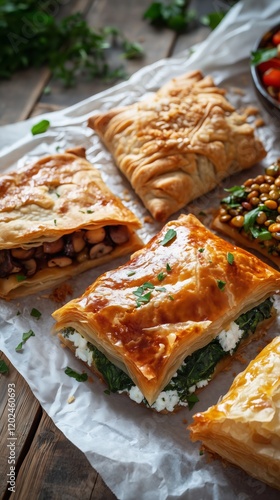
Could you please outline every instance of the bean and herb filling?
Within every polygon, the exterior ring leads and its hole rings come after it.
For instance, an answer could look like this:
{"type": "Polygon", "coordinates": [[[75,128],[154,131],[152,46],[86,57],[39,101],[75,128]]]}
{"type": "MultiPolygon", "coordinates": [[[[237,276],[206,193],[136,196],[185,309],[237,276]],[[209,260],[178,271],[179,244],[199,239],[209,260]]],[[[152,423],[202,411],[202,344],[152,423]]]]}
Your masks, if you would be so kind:
{"type": "MultiPolygon", "coordinates": [[[[211,378],[218,363],[226,356],[234,354],[241,342],[246,339],[249,335],[254,334],[259,324],[272,316],[273,299],[268,298],[261,304],[249,311],[243,314],[234,322],[241,331],[240,336],[233,349],[225,351],[222,346],[218,337],[205,346],[186,358],[181,366],[165,388],[164,391],[177,391],[179,399],[179,405],[186,405],[191,409],[198,400],[197,396],[194,392],[196,388],[205,385],[211,378]]],[[[92,363],[102,375],[108,387],[107,392],[129,392],[135,384],[126,373],[111,362],[92,344],[88,342],[86,347],[92,352],[92,363]]],[[[73,328],[69,327],[62,330],[62,335],[70,340],[72,335],[76,333],[73,328]]],[[[143,398],[143,403],[149,406],[147,401],[143,398]]]]}
{"type": "Polygon", "coordinates": [[[74,264],[78,264],[90,259],[97,259],[104,255],[111,253],[116,246],[126,243],[129,239],[129,233],[127,227],[122,225],[115,225],[88,230],[80,230],[64,236],[52,242],[44,242],[41,246],[26,248],[17,248],[0,250],[0,278],[7,278],[14,273],[19,281],[31,277],[37,272],[48,267],[66,267],[74,264]]]}
{"type": "Polygon", "coordinates": [[[265,169],[265,173],[249,179],[244,182],[241,186],[234,186],[226,191],[230,194],[221,201],[221,206],[219,216],[220,222],[228,224],[239,231],[243,237],[253,240],[259,243],[262,247],[266,248],[268,253],[274,256],[280,256],[280,158],[274,163],[265,169]]]}

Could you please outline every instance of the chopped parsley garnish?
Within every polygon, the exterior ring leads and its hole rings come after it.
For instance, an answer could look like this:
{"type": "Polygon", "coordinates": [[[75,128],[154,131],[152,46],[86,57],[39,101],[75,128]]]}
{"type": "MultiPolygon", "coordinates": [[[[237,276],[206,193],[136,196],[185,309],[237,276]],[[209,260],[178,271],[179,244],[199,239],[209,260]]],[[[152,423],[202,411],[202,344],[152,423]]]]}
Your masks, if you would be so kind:
{"type": "Polygon", "coordinates": [[[227,255],[227,262],[231,265],[233,265],[234,259],[234,255],[232,253],[228,252],[227,255]]]}
{"type": "Polygon", "coordinates": [[[59,193],[55,192],[56,196],[59,198],[61,195],[59,193]]]}
{"type": "Polygon", "coordinates": [[[127,273],[128,278],[129,277],[135,275],[135,271],[131,271],[127,273]]]}
{"type": "Polygon", "coordinates": [[[168,298],[172,301],[174,301],[174,297],[172,295],[168,295],[168,298]]]}
{"type": "Polygon", "coordinates": [[[168,230],[165,235],[163,240],[160,241],[160,245],[165,246],[169,243],[175,238],[177,234],[175,230],[173,229],[168,229],[168,230]]]}
{"type": "Polygon", "coordinates": [[[157,275],[157,279],[160,281],[163,281],[166,276],[163,272],[161,272],[157,275]]]}
{"type": "Polygon", "coordinates": [[[171,272],[172,270],[171,266],[170,266],[168,262],[166,265],[166,268],[167,272],[171,272]]]}
{"type": "Polygon", "coordinates": [[[34,125],[31,129],[32,136],[33,135],[37,135],[43,133],[47,131],[50,125],[50,122],[47,120],[41,120],[41,121],[34,125]]]}
{"type": "Polygon", "coordinates": [[[5,361],[4,360],[0,360],[0,372],[1,374],[5,374],[9,372],[9,368],[5,361]]]}
{"type": "Polygon", "coordinates": [[[16,280],[19,282],[24,281],[26,278],[26,276],[21,274],[17,274],[16,276],[16,280]]]}
{"type": "Polygon", "coordinates": [[[92,210],[89,210],[85,211],[89,214],[91,214],[95,212],[92,210]]]}
{"type": "Polygon", "coordinates": [[[82,382],[87,381],[88,377],[87,373],[79,373],[75,371],[69,367],[67,366],[64,372],[66,372],[64,373],[70,377],[75,378],[78,382],[82,382]]]}
{"type": "Polygon", "coordinates": [[[22,336],[22,340],[15,349],[18,352],[22,350],[23,348],[23,346],[30,337],[35,336],[35,333],[31,330],[27,331],[29,332],[24,332],[22,336]]]}
{"type": "Polygon", "coordinates": [[[41,317],[42,313],[38,310],[36,308],[32,308],[30,315],[33,317],[37,318],[38,320],[41,317]]]}
{"type": "Polygon", "coordinates": [[[57,220],[55,218],[54,220],[54,224],[56,227],[57,223],[57,220]]]}
{"type": "Polygon", "coordinates": [[[225,288],[226,284],[227,283],[223,281],[218,279],[217,282],[218,287],[222,292],[225,288]]]}
{"type": "Polygon", "coordinates": [[[200,248],[197,250],[201,253],[203,253],[205,250],[205,248],[200,248]]]}
{"type": "Polygon", "coordinates": [[[158,291],[162,292],[166,292],[166,288],[164,287],[156,287],[155,290],[158,291]]]}

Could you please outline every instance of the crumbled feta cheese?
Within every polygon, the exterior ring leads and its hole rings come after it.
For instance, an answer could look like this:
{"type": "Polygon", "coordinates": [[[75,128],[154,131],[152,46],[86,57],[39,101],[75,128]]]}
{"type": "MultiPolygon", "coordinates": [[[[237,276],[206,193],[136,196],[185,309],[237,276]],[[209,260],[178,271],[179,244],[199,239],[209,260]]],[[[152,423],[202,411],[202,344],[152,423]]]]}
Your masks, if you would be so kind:
{"type": "Polygon", "coordinates": [[[156,409],[159,412],[165,410],[165,409],[171,412],[173,411],[176,405],[178,405],[179,401],[179,396],[177,391],[173,390],[168,390],[170,391],[162,391],[159,395],[156,400],[152,405],[152,408],[156,409]]]}
{"type": "Polygon", "coordinates": [[[232,356],[233,351],[243,334],[243,332],[235,322],[232,322],[227,330],[223,330],[218,336],[217,338],[221,346],[225,352],[229,352],[232,356]]]}
{"type": "Polygon", "coordinates": [[[128,392],[129,397],[134,401],[140,404],[143,401],[144,397],[142,393],[138,387],[137,386],[133,386],[128,392]]]}
{"type": "Polygon", "coordinates": [[[90,366],[91,366],[92,362],[92,352],[87,346],[87,340],[83,337],[77,332],[75,332],[70,335],[72,336],[68,339],[71,340],[76,348],[75,354],[77,358],[78,358],[85,362],[90,366]]]}

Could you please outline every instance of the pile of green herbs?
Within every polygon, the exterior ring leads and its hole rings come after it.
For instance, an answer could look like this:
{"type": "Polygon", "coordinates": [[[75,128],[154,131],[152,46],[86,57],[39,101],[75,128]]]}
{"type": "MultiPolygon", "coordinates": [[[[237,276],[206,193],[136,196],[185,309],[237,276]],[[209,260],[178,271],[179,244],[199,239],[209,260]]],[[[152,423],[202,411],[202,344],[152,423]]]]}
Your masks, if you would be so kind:
{"type": "Polygon", "coordinates": [[[141,46],[126,39],[118,29],[113,27],[105,27],[97,32],[89,26],[80,13],[75,14],[59,19],[59,2],[55,3],[49,0],[42,0],[38,2],[34,0],[0,0],[0,78],[9,78],[18,70],[31,67],[39,68],[45,65],[51,69],[55,77],[59,78],[66,86],[75,85],[77,77],[81,72],[90,78],[99,77],[109,80],[126,77],[122,64],[112,70],[108,62],[107,53],[109,48],[115,47],[119,48],[122,57],[131,58],[142,56],[143,51],[141,46]]]}
{"type": "MultiPolygon", "coordinates": [[[[171,380],[164,390],[167,391],[177,391],[181,402],[187,403],[190,410],[198,400],[197,395],[190,392],[190,388],[195,387],[201,381],[210,380],[217,364],[221,359],[228,355],[222,348],[217,338],[212,341],[212,342],[187,357],[181,367],[177,370],[177,374],[171,380]]],[[[97,369],[102,375],[108,387],[107,392],[129,391],[131,387],[135,385],[128,375],[108,360],[105,355],[98,350],[94,345],[88,342],[87,346],[92,352],[93,362],[97,369]]],[[[262,303],[256,307],[240,316],[235,322],[243,332],[242,336],[234,350],[238,349],[239,343],[251,334],[254,334],[259,323],[271,317],[271,311],[273,304],[272,298],[268,298],[262,303]]],[[[68,338],[74,333],[74,328],[68,328],[63,330],[63,335],[68,338]]],[[[144,403],[149,406],[145,399],[144,403]]]]}

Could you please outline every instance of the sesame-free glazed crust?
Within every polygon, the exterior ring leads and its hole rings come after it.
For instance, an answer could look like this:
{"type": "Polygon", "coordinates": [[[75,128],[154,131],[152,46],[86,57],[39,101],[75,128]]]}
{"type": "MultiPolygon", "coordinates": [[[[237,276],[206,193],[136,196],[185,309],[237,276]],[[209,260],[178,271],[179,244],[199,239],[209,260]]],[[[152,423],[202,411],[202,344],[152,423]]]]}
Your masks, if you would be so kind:
{"type": "Polygon", "coordinates": [[[203,77],[200,71],[193,71],[180,77],[173,79],[146,100],[125,107],[115,108],[106,112],[93,115],[88,122],[89,127],[93,128],[111,153],[116,164],[130,182],[133,188],[153,217],[159,221],[165,221],[168,217],[193,200],[213,189],[223,179],[237,172],[251,167],[265,157],[266,153],[261,141],[255,136],[254,129],[247,121],[247,117],[238,113],[225,97],[225,91],[217,87],[210,76],[203,77]]]}
{"type": "Polygon", "coordinates": [[[230,462],[242,468],[249,474],[275,488],[280,489],[280,353],[280,337],[276,337],[265,347],[243,372],[238,375],[227,393],[217,404],[212,406],[205,412],[194,414],[193,422],[189,427],[191,440],[201,440],[205,447],[230,462]]]}
{"type": "MultiPolygon", "coordinates": [[[[135,215],[125,207],[119,198],[112,193],[103,181],[99,172],[83,155],[85,151],[80,148],[71,152],[47,156],[14,172],[9,172],[0,176],[0,252],[2,277],[0,277],[0,296],[7,299],[29,294],[53,286],[73,276],[142,247],[142,242],[135,232],[141,225],[135,215]],[[47,248],[43,246],[75,233],[86,235],[90,231],[113,226],[123,226],[127,232],[127,241],[114,247],[110,253],[73,262],[65,267],[42,265],[35,274],[18,280],[18,275],[23,275],[22,271],[14,272],[4,277],[3,268],[10,257],[15,263],[14,268],[23,263],[25,268],[26,259],[20,263],[11,255],[16,249],[25,250],[47,248]]],[[[58,256],[64,256],[64,248],[58,256]]]]}
{"type": "Polygon", "coordinates": [[[134,253],[126,264],[99,277],[85,292],[82,296],[69,302],[52,314],[56,322],[54,330],[59,333],[63,328],[72,327],[104,353],[110,360],[125,371],[139,388],[149,403],[152,404],[187,356],[206,345],[226,327],[243,313],[253,308],[278,291],[280,284],[280,274],[246,251],[234,246],[215,235],[201,224],[196,217],[191,214],[170,222],[140,250],[134,253]],[[150,294],[145,301],[139,303],[139,289],[148,283],[142,295],[150,294]],[[167,244],[163,244],[166,233],[175,235],[167,244]],[[228,263],[228,253],[233,254],[233,263],[228,263]]]}

